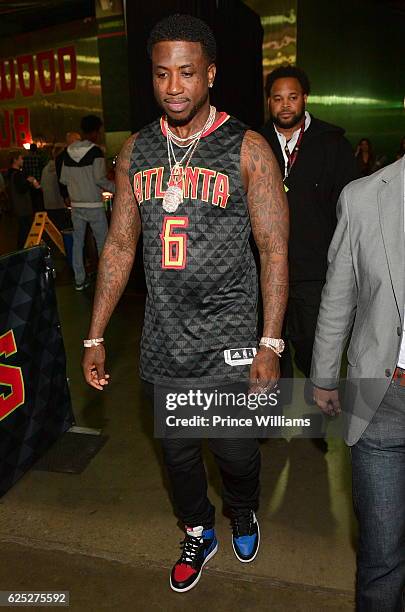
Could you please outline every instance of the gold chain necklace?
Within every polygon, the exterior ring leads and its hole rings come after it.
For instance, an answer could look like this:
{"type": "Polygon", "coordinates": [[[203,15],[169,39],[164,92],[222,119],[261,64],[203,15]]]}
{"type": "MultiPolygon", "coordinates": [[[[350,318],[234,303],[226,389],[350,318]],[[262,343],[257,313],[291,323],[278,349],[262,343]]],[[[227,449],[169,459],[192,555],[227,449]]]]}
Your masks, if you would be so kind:
{"type": "Polygon", "coordinates": [[[214,122],[216,114],[216,108],[210,105],[210,112],[204,127],[200,131],[186,139],[178,139],[184,142],[192,140],[181,160],[177,161],[174,153],[173,142],[177,137],[173,137],[173,133],[168,129],[167,119],[165,123],[166,130],[167,148],[170,171],[170,176],[167,189],[164,194],[162,202],[162,206],[165,211],[171,213],[176,212],[179,206],[183,201],[183,180],[184,174],[190,163],[192,157],[204,132],[211,127],[214,122]],[[186,164],[183,169],[184,161],[186,164]]]}

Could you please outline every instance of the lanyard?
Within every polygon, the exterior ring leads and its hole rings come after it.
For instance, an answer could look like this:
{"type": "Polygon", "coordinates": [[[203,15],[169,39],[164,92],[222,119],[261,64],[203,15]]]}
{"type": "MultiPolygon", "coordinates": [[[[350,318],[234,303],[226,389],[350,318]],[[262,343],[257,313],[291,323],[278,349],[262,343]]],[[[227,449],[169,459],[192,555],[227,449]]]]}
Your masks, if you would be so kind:
{"type": "Polygon", "coordinates": [[[284,180],[287,179],[296,160],[298,155],[300,145],[305,129],[305,121],[301,126],[299,135],[295,146],[291,154],[288,147],[288,142],[285,146],[285,151],[287,158],[286,174],[284,180]]]}

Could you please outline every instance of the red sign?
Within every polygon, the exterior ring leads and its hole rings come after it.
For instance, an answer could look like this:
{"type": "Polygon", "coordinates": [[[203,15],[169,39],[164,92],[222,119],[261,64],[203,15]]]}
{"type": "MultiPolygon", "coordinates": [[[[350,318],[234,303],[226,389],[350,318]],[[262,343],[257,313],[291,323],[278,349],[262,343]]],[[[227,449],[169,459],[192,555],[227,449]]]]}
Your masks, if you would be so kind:
{"type": "Polygon", "coordinates": [[[3,134],[0,128],[0,148],[9,148],[13,144],[21,148],[24,143],[33,141],[30,128],[30,114],[28,108],[17,108],[12,111],[3,110],[4,125],[3,134]],[[12,129],[15,135],[15,140],[12,139],[12,129]]]}
{"type": "Polygon", "coordinates": [[[23,97],[32,97],[37,89],[44,94],[50,94],[59,91],[75,90],[77,79],[77,69],[76,50],[72,44],[61,48],[42,51],[35,54],[27,54],[0,60],[0,100],[14,100],[19,90],[23,97]],[[37,72],[36,78],[35,67],[37,72]]]}
{"type": "MultiPolygon", "coordinates": [[[[77,82],[77,62],[75,46],[69,45],[54,49],[40,51],[35,54],[23,54],[14,58],[0,59],[0,101],[19,102],[18,98],[32,98],[36,93],[48,95],[56,93],[57,91],[64,92],[75,90],[77,82]]],[[[10,109],[2,108],[3,121],[0,120],[0,148],[20,147],[25,143],[32,143],[32,137],[30,123],[30,111],[28,107],[19,107],[10,109]]]]}

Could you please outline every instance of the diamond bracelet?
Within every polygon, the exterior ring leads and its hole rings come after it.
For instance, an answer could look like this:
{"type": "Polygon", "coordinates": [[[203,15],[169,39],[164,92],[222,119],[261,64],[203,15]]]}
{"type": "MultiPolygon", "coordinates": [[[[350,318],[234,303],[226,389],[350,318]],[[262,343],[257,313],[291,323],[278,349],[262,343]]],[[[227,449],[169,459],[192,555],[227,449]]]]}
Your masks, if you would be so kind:
{"type": "Polygon", "coordinates": [[[87,339],[83,340],[83,346],[86,348],[96,347],[103,343],[104,342],[104,338],[90,338],[92,339],[87,339]]]}

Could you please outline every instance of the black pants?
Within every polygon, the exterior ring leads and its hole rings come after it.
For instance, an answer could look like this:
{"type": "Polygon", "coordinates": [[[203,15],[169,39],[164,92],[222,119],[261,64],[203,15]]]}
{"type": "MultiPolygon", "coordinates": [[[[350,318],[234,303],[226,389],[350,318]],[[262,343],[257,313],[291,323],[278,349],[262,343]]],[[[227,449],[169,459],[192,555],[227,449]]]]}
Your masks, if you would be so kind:
{"type": "MultiPolygon", "coordinates": [[[[179,518],[185,525],[192,527],[201,525],[208,529],[214,526],[215,518],[215,508],[208,499],[207,490],[207,478],[202,456],[202,440],[197,438],[165,438],[161,440],[164,461],[171,486],[176,511],[179,518]]],[[[228,511],[235,514],[249,510],[257,511],[259,503],[260,484],[259,480],[261,460],[258,440],[242,438],[238,439],[230,439],[214,438],[208,440],[208,446],[213,454],[220,471],[222,479],[222,496],[224,505],[228,511]]],[[[147,397],[153,399],[153,385],[144,381],[144,390],[147,397]]]]}
{"type": "MultiPolygon", "coordinates": [[[[295,352],[295,363],[298,368],[308,378],[310,373],[314,340],[322,290],[324,285],[324,281],[302,281],[304,282],[291,283],[289,290],[289,297],[285,322],[285,335],[291,343],[295,352]]],[[[292,357],[288,346],[287,346],[280,361],[281,375],[286,378],[293,378],[293,373],[292,357]]]]}
{"type": "Polygon", "coordinates": [[[44,203],[42,190],[40,189],[31,188],[30,193],[31,193],[31,197],[34,213],[43,211],[44,209],[44,203]]]}
{"type": "MultiPolygon", "coordinates": [[[[172,489],[174,501],[179,518],[185,525],[192,526],[202,525],[207,529],[213,527],[215,520],[215,509],[209,500],[207,494],[207,479],[202,457],[201,448],[202,442],[198,439],[169,439],[162,439],[163,455],[172,489]]],[[[233,513],[237,513],[252,509],[256,511],[258,507],[259,497],[260,450],[257,439],[208,439],[208,445],[214,456],[222,477],[223,488],[222,493],[224,505],[233,513]]]]}

